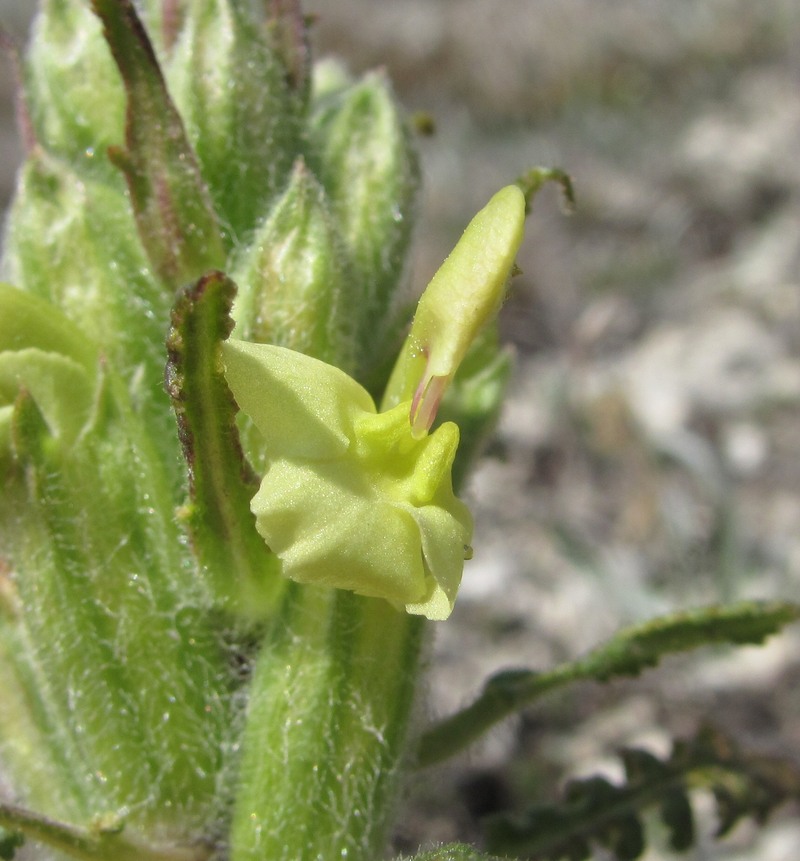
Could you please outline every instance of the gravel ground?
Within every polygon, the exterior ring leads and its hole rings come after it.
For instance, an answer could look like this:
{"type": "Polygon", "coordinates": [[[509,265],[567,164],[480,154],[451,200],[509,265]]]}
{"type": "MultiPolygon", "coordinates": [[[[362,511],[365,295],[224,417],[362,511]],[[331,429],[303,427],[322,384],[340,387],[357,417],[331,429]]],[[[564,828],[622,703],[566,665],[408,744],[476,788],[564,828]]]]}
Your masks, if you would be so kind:
{"type": "MultiPolygon", "coordinates": [[[[356,72],[384,64],[408,108],[433,114],[437,134],[421,141],[426,184],[414,283],[423,286],[474,211],[498,188],[534,164],[560,165],[573,176],[579,200],[576,215],[563,217],[556,188],[544,190],[536,204],[502,325],[519,358],[511,395],[491,450],[468,488],[477,523],[474,554],[453,619],[440,626],[431,657],[430,709],[442,715],[468,701],[490,671],[507,666],[547,667],[586,651],[624,625],[676,608],[746,597],[796,597],[800,583],[800,114],[800,10],[795,0],[684,0],[668,3],[609,0],[394,0],[307,2],[316,15],[317,53],[340,53],[356,72]]],[[[456,838],[477,839],[476,813],[496,808],[532,786],[546,798],[566,775],[619,772],[614,750],[635,743],[665,754],[673,737],[692,734],[706,717],[729,729],[742,743],[796,761],[800,760],[800,635],[793,629],[761,649],[717,650],[670,661],[638,680],[604,687],[583,686],[498,729],[470,755],[426,775],[413,789],[396,843],[401,848],[456,838]]],[[[800,857],[800,811],[786,807],[764,831],[741,825],[724,841],[712,844],[713,805],[699,796],[704,831],[688,859],[795,861],[800,857]]],[[[0,182],[7,193],[16,151],[5,119],[0,127],[0,182]]],[[[8,104],[7,77],[0,77],[0,94],[8,104]]],[[[646,861],[669,856],[651,849],[646,861]]]]}

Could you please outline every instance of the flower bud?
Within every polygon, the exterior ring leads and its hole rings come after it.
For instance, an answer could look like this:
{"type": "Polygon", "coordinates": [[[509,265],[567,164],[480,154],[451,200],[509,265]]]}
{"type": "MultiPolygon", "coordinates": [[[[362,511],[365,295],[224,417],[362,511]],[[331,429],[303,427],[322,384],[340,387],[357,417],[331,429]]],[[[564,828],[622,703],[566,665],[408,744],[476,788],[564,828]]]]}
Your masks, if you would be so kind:
{"type": "Polygon", "coordinates": [[[375,71],[347,89],[331,91],[317,102],[311,118],[312,166],[329,195],[333,212],[352,257],[358,293],[359,337],[362,367],[370,366],[385,346],[386,334],[390,324],[387,314],[404,270],[404,261],[411,234],[418,183],[418,163],[404,121],[389,84],[382,73],[375,71]]]}
{"type": "MultiPolygon", "coordinates": [[[[145,382],[137,394],[143,407],[161,424],[164,439],[173,439],[168,417],[161,408],[162,393],[164,320],[168,318],[170,297],[149,269],[128,204],[121,176],[112,175],[103,180],[79,177],[66,163],[37,149],[23,168],[8,227],[4,263],[9,280],[27,292],[44,299],[61,309],[83,333],[92,333],[103,352],[128,380],[141,376],[145,382]]],[[[174,450],[169,451],[170,464],[174,464],[174,450]]]]}
{"type": "Polygon", "coordinates": [[[83,0],[45,0],[35,21],[32,40],[24,68],[25,95],[34,126],[36,141],[40,146],[69,160],[78,169],[109,174],[113,172],[104,155],[107,146],[121,143],[124,136],[124,94],[121,80],[102,34],[100,23],[83,0]]]}
{"type": "Polygon", "coordinates": [[[247,340],[284,346],[347,369],[352,369],[356,350],[354,312],[359,299],[353,293],[352,277],[347,265],[347,254],[330,211],[324,190],[301,160],[296,163],[289,186],[275,204],[236,266],[234,276],[240,290],[236,305],[237,335],[247,340]]]}
{"type": "Polygon", "coordinates": [[[269,31],[252,19],[248,6],[236,0],[192,0],[187,5],[182,28],[166,71],[172,97],[179,109],[222,224],[241,242],[266,210],[272,197],[285,181],[298,148],[302,107],[289,88],[286,71],[269,40],[269,31]]]}
{"type": "Polygon", "coordinates": [[[161,290],[154,282],[136,234],[136,228],[128,208],[121,178],[114,177],[114,183],[81,179],[67,164],[36,150],[23,168],[10,219],[6,245],[5,264],[11,281],[23,289],[48,300],[61,309],[84,331],[96,333],[104,347],[122,358],[140,357],[144,345],[155,336],[155,329],[148,330],[146,310],[157,311],[169,308],[165,297],[159,301],[161,290]],[[123,341],[117,346],[113,341],[117,336],[123,341]]]}
{"type": "Polygon", "coordinates": [[[330,99],[353,85],[353,80],[347,69],[346,65],[339,59],[335,56],[323,58],[313,64],[311,86],[311,99],[314,104],[321,104],[324,99],[330,99]]]}

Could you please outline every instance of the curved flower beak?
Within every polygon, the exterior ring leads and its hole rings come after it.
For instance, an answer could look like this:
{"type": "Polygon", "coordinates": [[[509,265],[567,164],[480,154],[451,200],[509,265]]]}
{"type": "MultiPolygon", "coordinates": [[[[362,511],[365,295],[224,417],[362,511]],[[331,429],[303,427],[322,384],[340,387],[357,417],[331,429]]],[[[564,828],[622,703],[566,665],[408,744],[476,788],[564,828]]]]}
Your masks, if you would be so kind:
{"type": "Polygon", "coordinates": [[[390,406],[407,399],[411,401],[410,418],[415,436],[423,435],[432,425],[444,393],[472,343],[481,330],[496,314],[502,302],[517,252],[522,241],[525,215],[525,196],[518,186],[512,185],[501,189],[471,221],[454,249],[436,273],[420,299],[409,334],[394,369],[383,406],[390,406]]]}

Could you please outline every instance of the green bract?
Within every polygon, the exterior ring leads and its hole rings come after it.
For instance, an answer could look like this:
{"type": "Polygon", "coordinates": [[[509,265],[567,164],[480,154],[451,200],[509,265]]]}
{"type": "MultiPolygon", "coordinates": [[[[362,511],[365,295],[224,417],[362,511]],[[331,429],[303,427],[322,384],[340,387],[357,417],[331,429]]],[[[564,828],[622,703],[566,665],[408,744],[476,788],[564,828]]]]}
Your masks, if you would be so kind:
{"type": "Polygon", "coordinates": [[[324,584],[405,605],[406,611],[433,619],[447,619],[453,606],[472,529],[469,511],[453,494],[450,473],[458,442],[458,428],[446,422],[433,433],[416,440],[411,432],[408,401],[380,414],[366,390],[339,369],[286,348],[229,340],[223,348],[227,380],[239,405],[260,430],[268,457],[268,469],[251,505],[259,532],[281,561],[284,575],[299,582],[324,584]]]}

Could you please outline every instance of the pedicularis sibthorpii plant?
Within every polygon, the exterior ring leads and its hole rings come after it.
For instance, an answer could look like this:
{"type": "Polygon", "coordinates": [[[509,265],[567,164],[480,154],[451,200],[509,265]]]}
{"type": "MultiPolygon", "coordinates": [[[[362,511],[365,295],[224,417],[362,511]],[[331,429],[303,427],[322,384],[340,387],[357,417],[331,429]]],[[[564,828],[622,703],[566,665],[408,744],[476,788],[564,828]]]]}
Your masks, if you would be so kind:
{"type": "MultiPolygon", "coordinates": [[[[558,171],[537,170],[497,193],[471,223],[411,314],[402,300],[419,171],[409,131],[382,72],[353,81],[338,65],[311,65],[304,18],[294,2],[277,3],[262,12],[238,0],[44,0],[20,72],[19,114],[27,153],[6,231],[0,304],[0,732],[2,763],[14,796],[0,806],[1,857],[11,857],[25,834],[36,856],[149,861],[375,859],[383,857],[403,772],[441,760],[513,710],[567,681],[636,672],[663,654],[714,640],[757,641],[797,615],[793,605],[745,605],[674,617],[625,632],[581,661],[541,674],[518,672],[493,677],[472,707],[427,731],[416,701],[421,652],[432,627],[452,610],[471,540],[471,515],[455,493],[498,411],[509,362],[497,345],[493,320],[514,265],[528,203],[543,180],[569,181],[558,171]]],[[[567,810],[559,828],[494,829],[494,843],[530,854],[532,832],[552,855],[575,831],[567,810]]],[[[471,851],[453,846],[427,857],[467,857],[471,851]]]]}

